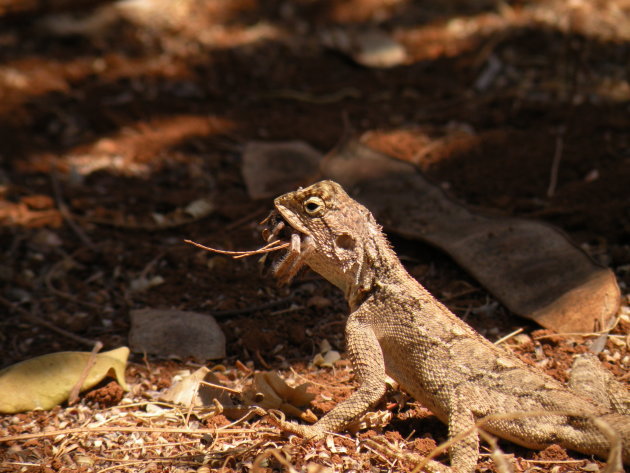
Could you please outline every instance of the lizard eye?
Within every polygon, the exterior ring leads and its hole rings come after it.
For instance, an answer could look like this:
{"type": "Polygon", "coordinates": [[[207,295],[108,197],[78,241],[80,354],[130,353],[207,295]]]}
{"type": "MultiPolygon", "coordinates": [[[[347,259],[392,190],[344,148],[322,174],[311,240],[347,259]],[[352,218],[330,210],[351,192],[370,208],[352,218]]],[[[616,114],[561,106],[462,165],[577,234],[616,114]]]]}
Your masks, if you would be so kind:
{"type": "Polygon", "coordinates": [[[325,207],[325,203],[321,198],[313,196],[308,198],[304,203],[304,208],[307,213],[312,216],[317,216],[321,215],[325,207]]]}

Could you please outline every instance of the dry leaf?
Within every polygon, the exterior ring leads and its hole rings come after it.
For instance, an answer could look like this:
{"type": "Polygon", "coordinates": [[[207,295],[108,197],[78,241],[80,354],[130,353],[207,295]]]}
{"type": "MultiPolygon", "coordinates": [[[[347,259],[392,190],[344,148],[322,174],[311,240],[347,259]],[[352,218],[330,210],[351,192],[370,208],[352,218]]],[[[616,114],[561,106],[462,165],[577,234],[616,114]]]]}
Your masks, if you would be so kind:
{"type": "MultiPolygon", "coordinates": [[[[21,362],[3,369],[0,373],[0,413],[14,413],[38,409],[49,409],[67,400],[72,389],[78,381],[91,355],[89,352],[59,352],[45,355],[21,362]]],[[[82,386],[81,391],[87,390],[97,384],[108,375],[112,374],[123,388],[128,391],[124,374],[129,351],[127,347],[120,348],[95,355],[95,364],[90,370],[82,386]]]]}
{"type": "Polygon", "coordinates": [[[367,413],[358,419],[352,422],[347,426],[347,430],[353,433],[355,433],[361,430],[382,428],[388,425],[391,421],[394,415],[389,411],[379,410],[381,411],[372,411],[367,413]]]}
{"type": "Polygon", "coordinates": [[[332,347],[328,341],[325,338],[320,345],[320,352],[315,355],[312,361],[313,365],[320,367],[333,367],[334,363],[341,359],[340,353],[338,351],[332,350],[332,347]]]}
{"type": "Polygon", "coordinates": [[[303,413],[299,408],[307,405],[314,399],[314,395],[305,390],[309,387],[307,382],[295,388],[291,388],[276,372],[259,372],[254,375],[254,381],[252,386],[243,392],[243,397],[245,402],[250,405],[256,405],[266,409],[275,409],[280,410],[286,414],[307,421],[312,422],[312,413],[303,413]]]}
{"type": "Polygon", "coordinates": [[[234,405],[227,391],[203,383],[209,383],[220,386],[222,384],[215,374],[210,371],[207,367],[201,367],[193,373],[183,377],[172,385],[165,393],[162,398],[163,400],[187,406],[202,406],[207,407],[212,406],[215,399],[224,407],[233,407],[234,405]]]}

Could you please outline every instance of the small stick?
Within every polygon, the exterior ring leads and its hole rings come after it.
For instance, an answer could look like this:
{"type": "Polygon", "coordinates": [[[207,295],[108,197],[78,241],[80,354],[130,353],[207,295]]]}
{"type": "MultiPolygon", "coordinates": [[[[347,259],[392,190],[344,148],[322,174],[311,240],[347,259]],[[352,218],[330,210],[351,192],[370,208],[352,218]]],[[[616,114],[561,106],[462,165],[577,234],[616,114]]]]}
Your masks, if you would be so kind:
{"type": "Polygon", "coordinates": [[[237,394],[241,395],[243,391],[234,389],[224,386],[221,385],[208,382],[201,380],[203,381],[199,381],[199,385],[202,385],[210,387],[215,389],[224,390],[231,393],[237,394]]]}
{"type": "Polygon", "coordinates": [[[94,346],[79,378],[72,389],[69,395],[68,402],[69,406],[73,405],[78,400],[78,396],[85,381],[88,376],[91,369],[94,365],[96,361],[96,356],[99,351],[103,348],[103,342],[97,341],[94,346]]]}
{"type": "Polygon", "coordinates": [[[0,437],[0,443],[12,441],[20,441],[41,438],[55,437],[61,435],[87,434],[112,432],[117,433],[123,432],[128,433],[145,432],[150,433],[155,432],[159,433],[186,434],[231,434],[261,433],[254,429],[228,429],[223,427],[194,429],[188,428],[169,428],[147,427],[129,427],[114,426],[110,427],[98,427],[94,428],[86,427],[63,429],[37,433],[13,435],[0,437]]]}
{"type": "Polygon", "coordinates": [[[521,327],[506,335],[493,343],[496,345],[500,345],[501,344],[524,331],[524,328],[521,327]]]}
{"type": "Polygon", "coordinates": [[[60,213],[62,217],[71,229],[88,248],[96,252],[98,251],[97,247],[74,220],[72,214],[63,199],[58,179],[55,170],[50,175],[55,200],[60,213]]]}
{"type": "Polygon", "coordinates": [[[20,314],[24,319],[42,326],[56,333],[72,340],[78,343],[89,346],[94,346],[96,341],[82,337],[59,327],[26,310],[18,305],[0,296],[0,303],[20,314]]]}
{"type": "Polygon", "coordinates": [[[257,218],[267,210],[267,207],[262,207],[238,219],[231,222],[225,226],[225,230],[228,231],[232,230],[257,218]]]}
{"type": "MultiPolygon", "coordinates": [[[[55,287],[52,281],[56,273],[59,269],[68,259],[74,261],[71,256],[65,259],[61,260],[54,264],[48,272],[44,275],[43,279],[46,286],[50,292],[58,296],[76,303],[82,305],[92,308],[101,310],[101,306],[92,303],[78,298],[73,295],[60,290],[55,287]]],[[[84,248],[82,248],[73,254],[73,256],[77,254],[84,248]]]]}
{"type": "Polygon", "coordinates": [[[550,180],[549,185],[547,191],[547,197],[551,198],[554,196],[557,184],[560,161],[562,157],[564,144],[563,137],[564,131],[565,131],[564,127],[560,127],[557,133],[556,138],[555,150],[553,158],[552,165],[550,173],[550,180]]]}
{"type": "Polygon", "coordinates": [[[208,313],[214,317],[227,317],[247,314],[272,308],[289,303],[293,299],[288,297],[274,301],[272,301],[255,306],[246,307],[241,309],[235,309],[212,311],[208,313]]]}
{"type": "Polygon", "coordinates": [[[245,251],[233,251],[221,250],[208,247],[199,243],[188,240],[183,240],[187,243],[191,244],[207,251],[231,256],[236,259],[253,255],[267,253],[286,248],[291,244],[287,242],[283,243],[279,240],[274,241],[263,247],[257,250],[245,251]]]}

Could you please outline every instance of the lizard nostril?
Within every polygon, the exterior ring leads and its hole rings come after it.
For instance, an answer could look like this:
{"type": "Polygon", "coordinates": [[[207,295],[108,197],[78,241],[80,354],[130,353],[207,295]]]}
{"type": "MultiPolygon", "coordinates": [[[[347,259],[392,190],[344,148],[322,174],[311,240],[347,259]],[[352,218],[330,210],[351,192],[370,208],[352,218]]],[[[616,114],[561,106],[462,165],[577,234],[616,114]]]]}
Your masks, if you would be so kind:
{"type": "Polygon", "coordinates": [[[336,245],[341,248],[344,249],[349,250],[354,248],[355,246],[355,240],[351,235],[347,234],[341,234],[343,235],[339,235],[336,239],[336,245]]]}

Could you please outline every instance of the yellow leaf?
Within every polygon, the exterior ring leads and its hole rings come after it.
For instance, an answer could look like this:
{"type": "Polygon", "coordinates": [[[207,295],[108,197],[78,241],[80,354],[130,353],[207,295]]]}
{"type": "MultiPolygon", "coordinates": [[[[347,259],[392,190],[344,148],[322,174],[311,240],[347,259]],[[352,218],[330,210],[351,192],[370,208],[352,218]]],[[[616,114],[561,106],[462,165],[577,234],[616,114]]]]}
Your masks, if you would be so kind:
{"type": "MultiPolygon", "coordinates": [[[[90,352],[59,352],[41,356],[12,365],[0,371],[0,413],[13,413],[27,411],[35,409],[49,409],[67,400],[72,389],[79,380],[91,356],[90,352]]],[[[81,392],[96,385],[111,372],[124,390],[129,391],[124,375],[129,350],[126,346],[96,355],[94,364],[90,370],[82,386],[81,392]]]]}

